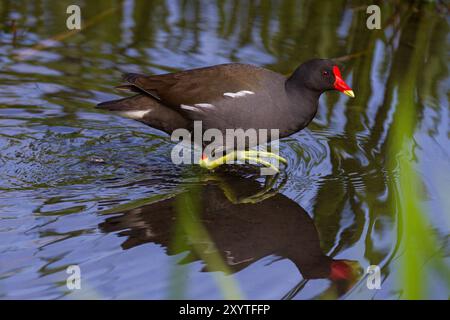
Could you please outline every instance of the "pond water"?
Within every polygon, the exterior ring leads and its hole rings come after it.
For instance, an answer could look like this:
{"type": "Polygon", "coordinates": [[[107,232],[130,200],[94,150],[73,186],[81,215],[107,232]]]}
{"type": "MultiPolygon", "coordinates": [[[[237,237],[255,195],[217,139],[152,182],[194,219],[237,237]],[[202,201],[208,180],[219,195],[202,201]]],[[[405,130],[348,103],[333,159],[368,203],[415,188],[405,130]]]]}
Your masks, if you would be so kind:
{"type": "MultiPolygon", "coordinates": [[[[448,72],[449,16],[444,5],[395,1],[382,5],[382,30],[367,30],[367,4],[362,1],[236,1],[228,0],[206,1],[105,1],[1,0],[0,11],[0,299],[22,299],[135,298],[154,299],[177,298],[208,299],[228,297],[259,299],[402,299],[403,287],[401,282],[402,220],[392,204],[395,191],[391,182],[398,178],[398,170],[387,163],[399,155],[388,153],[394,125],[406,114],[399,92],[407,92],[414,109],[412,143],[414,169],[421,183],[420,203],[426,208],[427,229],[436,236],[438,249],[429,256],[442,255],[448,272],[449,262],[450,123],[449,102],[450,81],[448,72]],[[323,94],[317,116],[308,128],[280,142],[281,153],[290,164],[280,175],[272,196],[253,203],[239,203],[235,199],[261,191],[265,182],[251,166],[230,166],[209,174],[194,166],[173,165],[169,157],[173,145],[165,134],[134,121],[94,109],[95,104],[119,96],[112,88],[120,82],[122,72],[161,73],[228,62],[257,64],[287,75],[302,62],[314,57],[335,58],[342,64],[343,75],[355,92],[356,100],[334,92],[323,94]],[[66,7],[75,2],[81,6],[83,31],[71,34],[66,27],[66,7]],[[81,269],[81,290],[68,290],[66,269],[73,264],[81,269]],[[369,290],[366,269],[373,264],[381,268],[381,290],[369,290]]],[[[447,299],[450,292],[441,273],[432,269],[428,274],[429,297],[447,299]]]]}

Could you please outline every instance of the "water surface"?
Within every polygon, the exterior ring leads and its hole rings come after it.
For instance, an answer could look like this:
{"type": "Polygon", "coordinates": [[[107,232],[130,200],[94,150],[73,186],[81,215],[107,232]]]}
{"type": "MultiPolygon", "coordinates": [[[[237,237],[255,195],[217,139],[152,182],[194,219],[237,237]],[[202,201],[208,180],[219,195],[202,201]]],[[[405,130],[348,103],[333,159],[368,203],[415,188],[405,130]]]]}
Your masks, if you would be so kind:
{"type": "MultiPolygon", "coordinates": [[[[448,11],[441,5],[392,1],[382,6],[382,30],[367,30],[364,1],[230,1],[76,1],[82,8],[84,30],[74,35],[65,28],[66,7],[75,1],[27,0],[0,1],[0,298],[76,299],[81,298],[186,298],[201,299],[222,298],[226,292],[220,282],[232,283],[241,297],[256,299],[326,299],[343,298],[396,299],[402,297],[398,260],[401,256],[401,218],[391,204],[395,193],[390,182],[396,179],[399,171],[389,166],[388,146],[394,124],[402,119],[404,105],[398,100],[399,90],[408,90],[415,108],[412,161],[423,185],[421,200],[441,249],[429,256],[443,255],[448,269],[450,162],[448,43],[448,11]],[[229,62],[254,63],[287,75],[301,62],[315,57],[336,58],[342,65],[343,75],[357,95],[353,101],[340,93],[327,93],[321,97],[319,111],[313,123],[305,130],[281,141],[281,153],[290,163],[279,179],[273,196],[259,202],[243,204],[235,200],[262,191],[264,182],[253,167],[225,168],[210,174],[191,166],[176,166],[170,161],[171,139],[158,131],[131,120],[94,109],[96,103],[119,96],[113,89],[123,72],[160,73],[229,62]],[[379,265],[382,271],[382,290],[368,290],[366,270],[369,265],[379,265]],[[67,266],[79,265],[82,272],[82,290],[67,290],[67,266]],[[197,202],[196,215],[182,210],[187,198],[197,202]],[[405,87],[405,74],[413,74],[412,86],[405,87]],[[191,225],[194,231],[183,228],[183,224],[191,225]]],[[[430,297],[445,299],[450,294],[440,273],[429,273],[430,297]]]]}

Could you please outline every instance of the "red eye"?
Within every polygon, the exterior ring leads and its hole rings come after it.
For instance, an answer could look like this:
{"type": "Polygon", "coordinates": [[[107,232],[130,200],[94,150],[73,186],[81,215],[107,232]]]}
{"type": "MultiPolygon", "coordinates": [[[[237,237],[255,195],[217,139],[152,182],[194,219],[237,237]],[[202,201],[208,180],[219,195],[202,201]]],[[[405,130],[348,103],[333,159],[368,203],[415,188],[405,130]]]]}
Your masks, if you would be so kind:
{"type": "Polygon", "coordinates": [[[331,74],[327,71],[322,71],[322,75],[326,77],[327,77],[331,74]]]}

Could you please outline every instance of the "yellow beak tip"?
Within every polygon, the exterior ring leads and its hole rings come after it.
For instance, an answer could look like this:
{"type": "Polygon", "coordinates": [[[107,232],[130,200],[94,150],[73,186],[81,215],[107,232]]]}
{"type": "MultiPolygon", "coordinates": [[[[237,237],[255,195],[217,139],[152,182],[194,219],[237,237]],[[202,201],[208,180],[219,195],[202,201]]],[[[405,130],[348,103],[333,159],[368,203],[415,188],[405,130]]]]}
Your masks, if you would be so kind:
{"type": "Polygon", "coordinates": [[[355,98],[355,94],[354,94],[353,90],[345,90],[343,93],[352,98],[355,98]]]}

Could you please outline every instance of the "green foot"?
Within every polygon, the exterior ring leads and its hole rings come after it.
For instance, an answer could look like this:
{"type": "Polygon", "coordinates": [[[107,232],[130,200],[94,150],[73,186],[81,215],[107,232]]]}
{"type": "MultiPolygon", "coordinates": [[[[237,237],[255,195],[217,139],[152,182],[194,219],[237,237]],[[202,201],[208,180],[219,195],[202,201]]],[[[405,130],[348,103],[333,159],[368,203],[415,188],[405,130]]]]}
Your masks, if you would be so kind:
{"type": "Polygon", "coordinates": [[[287,161],[282,157],[274,153],[261,151],[250,151],[234,151],[227,154],[226,155],[214,160],[209,160],[208,158],[204,157],[200,160],[199,165],[203,168],[210,170],[212,170],[226,163],[231,163],[237,161],[247,161],[251,163],[261,164],[262,165],[275,171],[277,174],[280,170],[271,163],[261,158],[271,158],[277,160],[287,166],[287,161]]]}

